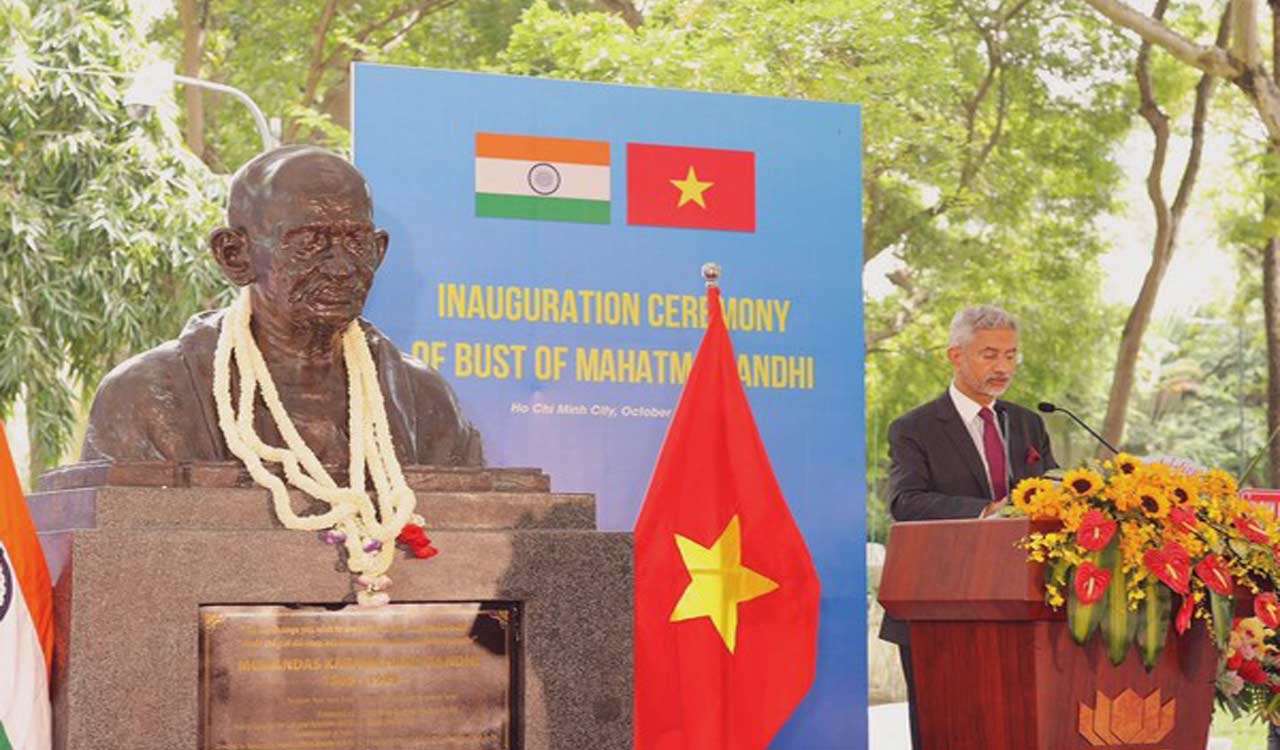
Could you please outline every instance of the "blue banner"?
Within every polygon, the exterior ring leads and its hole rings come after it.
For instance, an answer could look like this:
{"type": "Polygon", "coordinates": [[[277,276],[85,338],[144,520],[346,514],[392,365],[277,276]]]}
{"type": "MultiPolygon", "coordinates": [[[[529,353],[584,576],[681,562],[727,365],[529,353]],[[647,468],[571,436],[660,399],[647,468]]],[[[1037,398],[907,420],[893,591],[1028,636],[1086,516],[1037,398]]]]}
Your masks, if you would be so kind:
{"type": "Polygon", "coordinates": [[[480,428],[489,465],[541,467],[551,475],[554,491],[595,493],[601,529],[631,530],[685,376],[706,324],[701,265],[708,260],[722,264],[726,314],[748,396],[783,492],[809,546],[823,583],[818,665],[814,688],[772,745],[773,750],[865,749],[867,721],[863,341],[861,295],[860,111],[857,106],[358,64],[354,74],[354,160],[372,184],[377,224],[390,232],[391,244],[365,312],[400,347],[439,369],[455,387],[465,414],[480,428]]]}

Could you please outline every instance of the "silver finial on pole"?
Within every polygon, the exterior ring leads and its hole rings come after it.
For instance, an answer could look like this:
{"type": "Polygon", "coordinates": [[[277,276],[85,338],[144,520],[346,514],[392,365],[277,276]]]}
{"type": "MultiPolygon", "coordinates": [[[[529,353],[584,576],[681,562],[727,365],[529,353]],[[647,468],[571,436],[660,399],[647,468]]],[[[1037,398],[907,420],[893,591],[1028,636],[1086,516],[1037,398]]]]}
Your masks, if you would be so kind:
{"type": "Polygon", "coordinates": [[[721,266],[717,263],[711,262],[702,264],[701,272],[707,288],[718,287],[718,283],[722,272],[721,266]]]}

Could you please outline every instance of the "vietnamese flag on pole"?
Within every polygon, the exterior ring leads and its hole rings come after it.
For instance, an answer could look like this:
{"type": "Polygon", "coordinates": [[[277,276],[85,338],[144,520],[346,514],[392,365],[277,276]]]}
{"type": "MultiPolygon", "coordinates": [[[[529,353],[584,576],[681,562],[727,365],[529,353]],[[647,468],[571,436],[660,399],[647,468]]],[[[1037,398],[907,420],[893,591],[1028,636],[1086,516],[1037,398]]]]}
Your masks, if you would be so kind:
{"type": "Polygon", "coordinates": [[[629,224],[754,232],[756,223],[755,208],[755,153],[748,151],[627,143],[627,211],[629,224]]]}
{"type": "Polygon", "coordinates": [[[814,678],[820,587],[806,544],[786,505],[750,411],[721,309],[719,288],[708,290],[709,323],[666,437],[635,530],[635,750],[764,750],[807,692],[814,678]]]}
{"type": "Polygon", "coordinates": [[[9,451],[3,427],[0,423],[0,750],[48,750],[51,745],[50,709],[48,684],[53,644],[52,596],[49,574],[41,548],[9,451]]]}

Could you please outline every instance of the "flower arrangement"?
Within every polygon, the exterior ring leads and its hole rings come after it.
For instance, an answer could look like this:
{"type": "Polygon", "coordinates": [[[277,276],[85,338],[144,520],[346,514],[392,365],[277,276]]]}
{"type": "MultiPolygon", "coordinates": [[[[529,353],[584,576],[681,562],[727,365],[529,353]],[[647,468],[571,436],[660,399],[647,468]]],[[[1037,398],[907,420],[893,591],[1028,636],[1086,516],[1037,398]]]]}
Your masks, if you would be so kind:
{"type": "MultiPolygon", "coordinates": [[[[1227,707],[1234,716],[1250,713],[1275,723],[1280,723],[1280,647],[1277,643],[1275,626],[1268,627],[1261,616],[1238,618],[1231,633],[1228,648],[1221,661],[1216,687],[1219,702],[1227,707]]],[[[1262,594],[1270,599],[1266,606],[1276,607],[1274,594],[1262,594]]]]}
{"type": "Polygon", "coordinates": [[[1220,654],[1219,700],[1258,706],[1257,695],[1242,688],[1232,696],[1223,688],[1236,685],[1236,677],[1251,686],[1280,684],[1280,645],[1267,641],[1280,626],[1280,606],[1274,593],[1280,570],[1277,526],[1266,511],[1240,497],[1235,479],[1220,470],[1198,471],[1120,454],[1103,465],[1067,471],[1058,482],[1048,478],[1025,479],[1012,491],[1013,514],[1059,523],[1055,528],[1034,532],[1021,541],[1031,560],[1045,564],[1045,594],[1048,605],[1066,608],[1067,624],[1074,640],[1082,645],[1100,632],[1112,664],[1120,664],[1135,643],[1148,670],[1156,666],[1170,626],[1181,636],[1197,618],[1204,619],[1220,654]],[[1251,597],[1255,616],[1236,624],[1237,597],[1251,597]],[[1259,670],[1271,676],[1259,683],[1259,670]]]}

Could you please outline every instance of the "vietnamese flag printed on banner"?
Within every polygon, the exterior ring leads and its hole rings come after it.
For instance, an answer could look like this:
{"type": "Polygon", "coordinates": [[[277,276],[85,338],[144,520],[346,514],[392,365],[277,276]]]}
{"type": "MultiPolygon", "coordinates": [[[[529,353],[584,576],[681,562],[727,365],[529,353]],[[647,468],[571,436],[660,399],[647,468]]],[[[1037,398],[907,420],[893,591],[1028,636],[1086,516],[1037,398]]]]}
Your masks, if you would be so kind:
{"type": "Polygon", "coordinates": [[[628,224],[755,232],[756,223],[755,208],[755,153],[747,151],[630,143],[627,147],[627,178],[628,224]]]}

